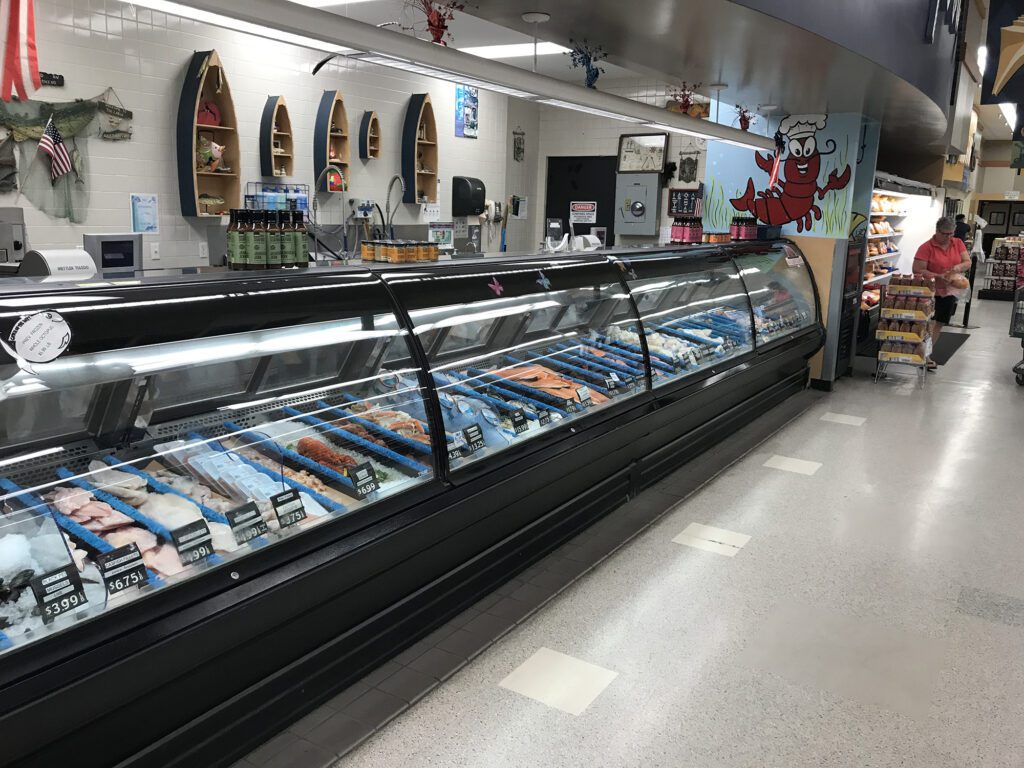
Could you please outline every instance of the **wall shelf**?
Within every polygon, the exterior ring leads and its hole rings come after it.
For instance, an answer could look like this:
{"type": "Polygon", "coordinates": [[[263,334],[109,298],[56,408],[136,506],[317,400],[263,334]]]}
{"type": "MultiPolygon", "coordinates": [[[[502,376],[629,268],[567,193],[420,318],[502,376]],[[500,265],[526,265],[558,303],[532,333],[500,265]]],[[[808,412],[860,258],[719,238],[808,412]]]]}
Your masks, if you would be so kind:
{"type": "Polygon", "coordinates": [[[365,111],[361,120],[359,136],[359,157],[364,160],[380,158],[380,124],[376,112],[372,111],[365,111]]]}
{"type": "Polygon", "coordinates": [[[405,180],[405,192],[403,203],[416,203],[424,200],[431,203],[438,203],[437,184],[438,163],[437,132],[433,108],[428,94],[421,93],[411,95],[404,122],[402,138],[402,174],[405,180]]]}
{"type": "Polygon", "coordinates": [[[291,176],[294,170],[292,158],[293,148],[290,117],[284,96],[269,96],[263,110],[260,126],[260,168],[262,177],[281,178],[291,176]],[[279,143],[284,152],[274,152],[274,142],[279,143]]]}
{"type": "MultiPolygon", "coordinates": [[[[349,170],[350,152],[347,115],[341,92],[336,90],[326,90],[322,95],[314,128],[314,144],[313,148],[314,174],[317,179],[328,165],[334,166],[342,172],[344,179],[344,187],[348,191],[350,177],[349,170]]],[[[322,187],[314,192],[327,191],[327,179],[325,178],[322,187]]]]}
{"type": "Polygon", "coordinates": [[[219,215],[220,211],[209,211],[199,200],[200,195],[223,198],[222,211],[240,207],[240,184],[238,174],[241,160],[236,116],[230,89],[221,60],[216,50],[194,52],[187,69],[180,97],[176,121],[176,157],[180,203],[183,216],[191,217],[219,215]],[[197,167],[197,156],[202,134],[224,147],[220,162],[229,172],[213,172],[197,167]],[[216,105],[221,117],[221,125],[207,125],[196,122],[200,107],[206,101],[216,105]]]}

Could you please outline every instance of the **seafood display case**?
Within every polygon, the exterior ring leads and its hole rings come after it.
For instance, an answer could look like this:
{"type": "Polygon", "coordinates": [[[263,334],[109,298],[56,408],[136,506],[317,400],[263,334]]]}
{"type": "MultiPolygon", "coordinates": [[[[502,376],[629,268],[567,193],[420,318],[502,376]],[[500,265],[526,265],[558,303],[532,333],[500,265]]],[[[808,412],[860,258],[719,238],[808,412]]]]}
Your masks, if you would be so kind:
{"type": "Polygon", "coordinates": [[[13,279],[0,286],[0,686],[0,721],[8,759],[23,766],[50,766],[74,756],[80,765],[228,764],[423,636],[568,538],[806,385],[808,360],[824,338],[812,278],[798,248],[784,242],[663,248],[268,273],[205,275],[64,286],[13,279]]]}
{"type": "MultiPolygon", "coordinates": [[[[306,285],[256,288],[249,296],[254,301],[285,289],[315,300],[309,315],[287,325],[271,311],[254,314],[245,331],[231,315],[196,324],[167,309],[166,327],[181,321],[179,338],[150,343],[129,331],[107,331],[122,302],[95,290],[71,297],[40,296],[37,314],[33,295],[23,296],[28,318],[56,318],[71,331],[71,349],[48,362],[35,364],[7,357],[2,366],[0,494],[12,518],[0,521],[0,649],[12,649],[252,554],[282,539],[365,508],[434,476],[434,462],[423,397],[408,340],[380,283],[366,274],[333,277],[306,285]],[[35,580],[74,562],[75,604],[51,617],[35,580]]],[[[139,306],[161,303],[160,287],[125,291],[139,306]]],[[[224,295],[198,295],[196,312],[205,300],[220,301],[224,295]]]]}

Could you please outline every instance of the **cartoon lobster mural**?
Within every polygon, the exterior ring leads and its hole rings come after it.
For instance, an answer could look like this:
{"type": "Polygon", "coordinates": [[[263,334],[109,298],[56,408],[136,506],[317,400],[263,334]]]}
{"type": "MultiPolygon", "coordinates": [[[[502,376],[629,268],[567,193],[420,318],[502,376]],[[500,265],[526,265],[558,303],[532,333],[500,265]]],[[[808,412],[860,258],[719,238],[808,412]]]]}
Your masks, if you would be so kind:
{"type": "Polygon", "coordinates": [[[840,174],[837,169],[832,171],[823,187],[819,187],[817,181],[821,166],[821,156],[835,153],[836,145],[833,139],[826,140],[827,152],[818,152],[815,133],[825,128],[827,115],[801,115],[784,117],[779,127],[779,134],[788,138],[788,154],[783,164],[784,180],[779,184],[778,165],[782,154],[781,138],[774,157],[755,153],[756,165],[771,176],[767,190],[756,192],[753,178],[749,179],[743,196],[729,200],[735,209],[752,214],[760,221],[770,225],[781,225],[796,221],[798,232],[811,229],[815,220],[821,220],[822,212],[813,199],[816,192],[820,201],[827,193],[844,189],[851,180],[851,170],[848,164],[840,174]]]}

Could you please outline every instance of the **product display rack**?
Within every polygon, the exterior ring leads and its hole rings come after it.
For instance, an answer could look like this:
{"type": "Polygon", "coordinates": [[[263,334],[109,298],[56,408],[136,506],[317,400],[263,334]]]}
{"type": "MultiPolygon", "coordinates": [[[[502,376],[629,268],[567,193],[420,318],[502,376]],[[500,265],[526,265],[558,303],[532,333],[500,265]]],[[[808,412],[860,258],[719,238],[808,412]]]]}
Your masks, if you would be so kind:
{"type": "Polygon", "coordinates": [[[365,111],[360,123],[359,144],[359,154],[361,159],[366,160],[379,158],[381,150],[381,130],[379,120],[375,111],[365,111]]]}
{"type": "Polygon", "coordinates": [[[184,79],[176,120],[176,147],[179,195],[182,213],[186,217],[219,216],[231,209],[239,207],[240,191],[240,150],[235,111],[230,90],[221,60],[215,50],[194,53],[184,79]],[[219,167],[227,170],[206,171],[197,169],[197,151],[204,136],[224,148],[219,167]],[[207,125],[198,121],[200,110],[207,102],[215,105],[220,114],[219,125],[207,125]]]}
{"type": "Polygon", "coordinates": [[[885,377],[890,366],[897,365],[914,367],[924,382],[931,345],[928,323],[934,313],[934,282],[909,276],[895,278],[892,284],[886,287],[881,304],[881,317],[874,336],[880,343],[876,363],[875,380],[885,377]]]}
{"type": "Polygon", "coordinates": [[[429,95],[425,93],[412,94],[407,108],[402,137],[402,174],[405,181],[405,193],[403,203],[437,203],[437,187],[439,167],[438,146],[438,138],[433,107],[429,95]]]}
{"type": "Polygon", "coordinates": [[[293,175],[294,161],[294,144],[290,116],[283,96],[269,96],[261,118],[260,135],[260,163],[262,176],[279,178],[293,175]]]}
{"type": "MultiPolygon", "coordinates": [[[[0,601],[6,645],[0,670],[0,717],[7,759],[24,766],[56,765],[60,755],[77,754],[81,765],[228,764],[548,551],[807,383],[809,360],[824,340],[813,276],[795,245],[777,242],[555,256],[529,255],[443,263],[145,279],[88,287],[33,285],[7,292],[24,314],[60,307],[73,333],[67,353],[26,373],[0,351],[0,375],[14,385],[0,404],[2,493],[22,526],[0,552],[27,552],[32,559],[5,564],[40,575],[73,568],[85,600],[61,608],[51,624],[32,614],[33,593],[16,609],[0,601]],[[112,549],[133,565],[133,582],[112,584],[101,569],[112,549]]],[[[4,334],[18,318],[0,319],[4,334]]]]}
{"type": "Polygon", "coordinates": [[[983,287],[978,291],[978,298],[1010,301],[1014,299],[1015,282],[1024,249],[1024,238],[1016,237],[1001,237],[993,240],[989,257],[984,264],[985,272],[982,276],[983,287]]]}
{"type": "MultiPolygon", "coordinates": [[[[349,191],[349,172],[350,150],[348,120],[343,98],[339,90],[326,90],[322,95],[314,128],[314,144],[313,149],[314,173],[317,179],[328,165],[335,167],[341,172],[344,182],[344,191],[349,191]]],[[[324,186],[318,191],[328,191],[328,178],[323,181],[324,186]]]]}

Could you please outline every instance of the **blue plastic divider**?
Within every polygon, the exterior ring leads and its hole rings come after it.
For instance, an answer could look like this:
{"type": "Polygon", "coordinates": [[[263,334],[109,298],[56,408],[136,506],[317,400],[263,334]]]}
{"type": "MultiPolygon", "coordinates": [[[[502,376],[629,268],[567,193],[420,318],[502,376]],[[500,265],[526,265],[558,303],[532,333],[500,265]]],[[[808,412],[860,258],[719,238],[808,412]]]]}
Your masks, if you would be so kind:
{"type": "Polygon", "coordinates": [[[479,400],[508,413],[517,410],[504,401],[476,391],[468,387],[452,382],[443,375],[434,373],[433,376],[435,382],[452,391],[463,396],[479,400]]]}
{"type": "MultiPolygon", "coordinates": [[[[363,426],[368,430],[386,439],[392,440],[419,453],[430,455],[432,451],[430,447],[359,416],[342,408],[331,405],[324,401],[316,401],[317,406],[330,412],[338,414],[356,424],[363,426]]],[[[412,420],[422,423],[417,419],[412,420]]]]}
{"type": "MultiPolygon", "coordinates": [[[[226,453],[231,453],[236,456],[243,462],[249,466],[276,481],[287,485],[291,488],[308,495],[330,512],[346,513],[348,510],[342,505],[326,497],[305,485],[244,456],[230,450],[218,442],[214,441],[208,444],[215,450],[226,453]]],[[[206,439],[196,433],[192,433],[188,436],[202,440],[206,439]]]]}
{"type": "Polygon", "coordinates": [[[158,480],[148,473],[130,465],[119,462],[113,455],[104,456],[105,462],[118,470],[134,475],[146,480],[147,484],[158,492],[171,495],[175,495],[195,505],[207,520],[230,526],[228,519],[222,514],[193,499],[186,494],[175,489],[169,485],[158,480]]]}
{"type": "Polygon", "coordinates": [[[429,467],[407,458],[387,448],[379,446],[344,430],[333,426],[327,422],[309,415],[290,407],[283,407],[282,412],[295,417],[307,424],[321,428],[332,434],[336,434],[373,454],[385,457],[397,463],[412,469],[418,473],[429,472],[429,467]]]}
{"type": "Polygon", "coordinates": [[[613,372],[631,377],[641,376],[642,372],[608,359],[597,356],[582,350],[573,350],[571,345],[564,343],[553,345],[554,349],[559,351],[569,359],[582,365],[588,365],[603,371],[613,372]]]}
{"type": "Polygon", "coordinates": [[[319,473],[333,481],[345,486],[349,489],[354,490],[354,485],[348,477],[332,469],[310,459],[275,442],[243,428],[232,422],[226,420],[223,424],[234,432],[257,438],[256,442],[268,442],[285,457],[313,473],[319,473]]]}
{"type": "Polygon", "coordinates": [[[555,396],[517,380],[507,378],[475,368],[469,368],[467,373],[502,387],[508,388],[517,397],[526,401],[533,400],[538,407],[564,416],[569,415],[558,406],[564,405],[564,399],[555,396]]]}
{"type": "MultiPolygon", "coordinates": [[[[21,488],[6,478],[0,478],[0,487],[11,493],[15,493],[28,499],[33,506],[37,506],[49,512],[57,525],[69,534],[101,554],[107,553],[114,550],[113,546],[85,527],[46,503],[33,494],[21,488]]],[[[152,586],[159,587],[164,585],[163,580],[155,573],[147,569],[148,580],[152,586]]]]}

